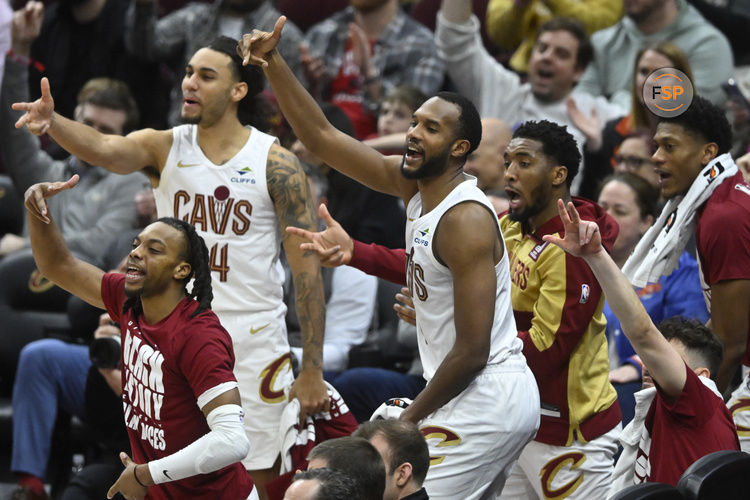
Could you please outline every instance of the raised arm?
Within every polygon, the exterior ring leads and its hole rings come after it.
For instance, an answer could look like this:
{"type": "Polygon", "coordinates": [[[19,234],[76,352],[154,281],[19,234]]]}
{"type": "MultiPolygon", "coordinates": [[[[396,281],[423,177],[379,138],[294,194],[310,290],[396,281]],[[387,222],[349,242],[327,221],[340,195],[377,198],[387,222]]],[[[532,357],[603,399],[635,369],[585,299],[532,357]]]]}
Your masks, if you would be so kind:
{"type": "Polygon", "coordinates": [[[25,192],[25,204],[28,211],[28,227],[32,250],[39,271],[52,282],[95,307],[105,309],[101,294],[101,284],[104,272],[94,266],[74,257],[68,248],[59,230],[49,215],[45,200],[76,185],[79,177],[75,175],[66,182],[40,183],[32,186],[25,192]]]}
{"type": "Polygon", "coordinates": [[[544,240],[557,245],[566,251],[585,260],[601,285],[611,309],[620,320],[622,329],[653,378],[667,397],[676,398],[681,394],[686,381],[685,362],[654,325],[629,282],[601,245],[601,237],[597,223],[590,221],[581,221],[578,213],[572,203],[568,203],[567,210],[563,201],[558,200],[558,209],[565,228],[565,235],[564,239],[551,235],[544,235],[544,240]]]}
{"type": "Polygon", "coordinates": [[[238,51],[246,64],[252,63],[262,66],[285,117],[289,122],[296,135],[309,150],[333,168],[376,190],[401,197],[408,201],[417,191],[416,182],[407,180],[400,173],[401,157],[386,157],[369,147],[339,131],[328,122],[317,103],[294,76],[282,57],[276,49],[286,18],[282,16],[277,22],[273,33],[261,32],[256,30],[251,34],[244,35],[238,47],[238,51]]]}
{"type": "Polygon", "coordinates": [[[133,132],[125,137],[109,134],[102,134],[93,128],[66,118],[55,112],[48,79],[41,78],[41,97],[33,102],[13,103],[12,109],[25,112],[15,124],[16,129],[26,126],[29,131],[36,135],[48,134],[67,151],[90,164],[101,166],[111,171],[122,174],[131,173],[144,169],[153,170],[152,175],[160,171],[167,157],[172,140],[172,132],[147,129],[133,132]]]}
{"type": "Polygon", "coordinates": [[[488,210],[475,203],[463,203],[449,210],[443,217],[436,230],[435,243],[438,256],[451,271],[453,282],[454,318],[456,333],[455,343],[437,369],[434,375],[425,388],[399,417],[416,423],[448,402],[464,390],[486,365],[489,357],[491,334],[495,308],[496,286],[495,262],[502,254],[502,248],[499,244],[497,224],[488,210]]]}
{"type": "Polygon", "coordinates": [[[317,229],[317,219],[306,177],[295,155],[280,146],[272,146],[268,159],[267,171],[268,187],[282,231],[284,250],[292,273],[297,311],[301,330],[303,346],[303,356],[300,373],[293,385],[289,395],[290,399],[295,397],[300,401],[302,417],[320,412],[327,407],[329,400],[323,380],[323,345],[325,325],[325,303],[319,259],[315,253],[300,249],[303,239],[285,229],[291,225],[311,231],[317,229]]]}

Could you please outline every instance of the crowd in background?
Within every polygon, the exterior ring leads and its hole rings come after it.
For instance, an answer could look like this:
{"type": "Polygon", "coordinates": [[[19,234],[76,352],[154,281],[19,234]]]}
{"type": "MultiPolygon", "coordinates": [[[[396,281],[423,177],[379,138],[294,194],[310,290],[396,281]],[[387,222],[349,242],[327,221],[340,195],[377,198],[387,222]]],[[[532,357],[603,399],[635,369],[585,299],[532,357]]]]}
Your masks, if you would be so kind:
{"type": "MultiPolygon", "coordinates": [[[[660,120],[647,109],[642,90],[648,74],[662,67],[677,68],[689,76],[696,94],[719,108],[731,126],[730,152],[746,181],[750,182],[750,6],[743,1],[719,0],[219,0],[187,3],[183,0],[65,0],[0,3],[0,76],[0,355],[0,398],[12,398],[13,427],[12,469],[29,498],[46,498],[39,485],[53,481],[48,468],[53,451],[52,436],[59,414],[76,416],[94,431],[84,470],[68,484],[58,480],[54,493],[62,498],[84,498],[91,483],[113,481],[121,467],[116,453],[127,448],[118,393],[117,365],[90,358],[89,346],[117,333],[109,317],[49,283],[34,267],[21,198],[31,184],[81,175],[79,187],[54,199],[51,209],[69,246],[77,256],[105,270],[121,269],[135,234],[156,219],[156,207],[147,174],[118,175],[82,161],[45,136],[37,138],[14,125],[19,116],[10,104],[40,98],[40,78],[47,77],[57,113],[106,133],[124,135],[141,128],[165,129],[179,124],[186,61],[220,34],[237,40],[254,29],[272,31],[280,14],[288,17],[278,49],[297,78],[320,104],[327,119],[339,130],[386,154],[403,155],[414,110],[438,91],[451,90],[470,98],[482,117],[482,141],[464,165],[501,215],[509,208],[515,194],[506,192],[506,147],[524,122],[545,120],[568,127],[582,159],[569,193],[596,202],[620,227],[608,253],[621,269],[668,202],[661,189],[655,134],[660,120]]],[[[392,307],[398,286],[348,265],[323,269],[326,310],[323,355],[326,380],[337,389],[359,423],[367,420],[383,401],[395,397],[415,398],[425,385],[416,349],[417,329],[398,319],[392,307]]],[[[375,191],[334,170],[294,137],[268,84],[242,121],[279,138],[301,161],[314,197],[355,241],[404,249],[405,206],[398,198],[375,191]]],[[[716,372],[718,391],[727,396],[744,380],[740,362],[747,340],[743,333],[729,344],[704,297],[695,240],[690,238],[673,273],[635,290],[655,325],[676,316],[712,325],[723,345],[725,362],[716,372]]],[[[606,405],[620,404],[623,428],[632,420],[644,376],[643,363],[626,337],[614,309],[605,302],[602,341],[614,390],[606,405]]],[[[299,319],[294,304],[294,280],[287,264],[284,289],[290,345],[296,360],[303,358],[299,319]]],[[[296,481],[340,482],[341,491],[359,491],[331,471],[300,476],[296,481]]],[[[360,428],[358,439],[370,440],[380,432],[401,440],[411,429],[360,428]]],[[[748,327],[748,297],[736,296],[726,306],[744,311],[744,327],[748,327]]],[[[416,471],[418,490],[427,471],[416,471]]],[[[385,480],[395,472],[386,459],[385,480]]],[[[592,418],[607,411],[598,407],[592,418]]]]}

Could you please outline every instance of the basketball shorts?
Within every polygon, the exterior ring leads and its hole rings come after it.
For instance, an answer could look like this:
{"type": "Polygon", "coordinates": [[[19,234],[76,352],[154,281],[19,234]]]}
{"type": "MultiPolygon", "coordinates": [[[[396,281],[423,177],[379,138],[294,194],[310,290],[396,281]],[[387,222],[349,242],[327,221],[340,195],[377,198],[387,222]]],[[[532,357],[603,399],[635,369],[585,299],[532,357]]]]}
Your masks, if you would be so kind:
{"type": "Polygon", "coordinates": [[[441,408],[420,422],[419,427],[427,440],[430,453],[430,465],[424,485],[431,499],[473,499],[494,498],[494,493],[501,490],[512,467],[525,445],[534,437],[539,426],[540,404],[536,382],[523,357],[519,356],[499,364],[488,365],[465,390],[441,408]]]}
{"type": "Polygon", "coordinates": [[[234,373],[237,379],[243,408],[245,412],[244,423],[247,436],[250,442],[250,452],[242,462],[247,470],[259,470],[271,468],[279,455],[279,423],[283,410],[287,403],[287,390],[294,381],[291,365],[291,358],[283,315],[276,312],[247,314],[221,313],[220,318],[222,324],[232,337],[235,360],[234,373]]]}
{"type": "Polygon", "coordinates": [[[750,368],[743,366],[743,372],[744,376],[740,385],[732,394],[727,405],[734,421],[736,426],[742,452],[750,453],[750,368]]]}
{"type": "Polygon", "coordinates": [[[581,499],[590,500],[607,498],[614,468],[614,459],[622,426],[618,424],[614,429],[584,444],[577,441],[570,446],[555,446],[533,441],[526,446],[513,469],[500,498],[505,499],[581,499]]]}

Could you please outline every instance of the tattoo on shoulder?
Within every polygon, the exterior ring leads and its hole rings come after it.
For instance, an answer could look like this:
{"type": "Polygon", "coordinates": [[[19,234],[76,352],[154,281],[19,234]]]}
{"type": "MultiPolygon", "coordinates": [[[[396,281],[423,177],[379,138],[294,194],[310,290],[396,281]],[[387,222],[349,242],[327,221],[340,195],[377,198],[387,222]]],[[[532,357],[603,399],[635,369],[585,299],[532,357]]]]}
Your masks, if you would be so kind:
{"type": "Polygon", "coordinates": [[[295,226],[315,230],[315,212],[310,191],[308,186],[307,177],[296,156],[283,148],[275,147],[269,152],[267,164],[267,181],[269,193],[274,203],[278,217],[283,226],[295,226]]]}

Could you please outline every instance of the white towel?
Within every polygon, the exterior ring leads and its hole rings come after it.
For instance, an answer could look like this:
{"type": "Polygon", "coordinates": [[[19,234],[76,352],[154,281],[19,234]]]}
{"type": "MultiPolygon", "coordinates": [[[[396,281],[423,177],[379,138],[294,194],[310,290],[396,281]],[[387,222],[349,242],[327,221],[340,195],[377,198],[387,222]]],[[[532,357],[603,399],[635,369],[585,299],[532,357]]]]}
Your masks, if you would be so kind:
{"type": "Polygon", "coordinates": [[[723,154],[712,161],[700,172],[685,195],[673,198],[668,201],[656,222],[644,235],[621,270],[635,287],[643,287],[650,283],[656,283],[664,275],[669,275],[677,267],[680,256],[693,233],[696,225],[695,213],[708,199],[716,187],[728,178],[736,174],[738,169],[730,154],[723,154]]]}

